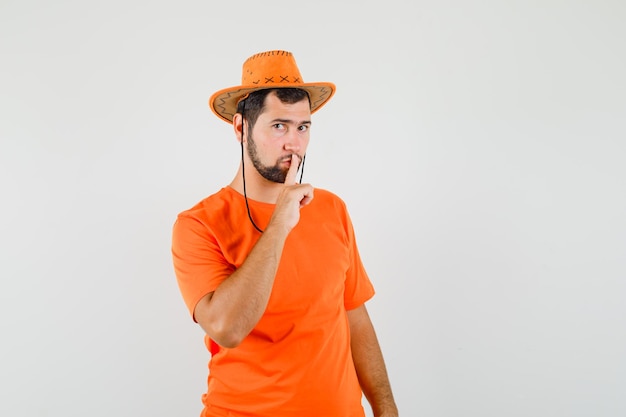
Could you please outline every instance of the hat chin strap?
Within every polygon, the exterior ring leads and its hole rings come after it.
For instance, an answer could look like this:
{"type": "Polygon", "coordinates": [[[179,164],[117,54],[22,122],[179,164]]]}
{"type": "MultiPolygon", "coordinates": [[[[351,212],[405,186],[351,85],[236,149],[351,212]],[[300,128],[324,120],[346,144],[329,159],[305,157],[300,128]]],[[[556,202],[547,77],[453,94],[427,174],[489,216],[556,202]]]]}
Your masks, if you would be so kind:
{"type": "MultiPolygon", "coordinates": [[[[258,227],[252,218],[248,201],[247,196],[246,188],[245,171],[244,154],[243,139],[242,137],[241,146],[241,157],[242,169],[243,187],[244,197],[248,216],[251,223],[258,232],[263,233],[263,230],[258,227]]],[[[242,136],[243,134],[243,123],[242,125],[242,136]]]]}
{"type": "MultiPolygon", "coordinates": [[[[258,227],[252,218],[248,200],[247,195],[245,175],[244,149],[243,143],[244,141],[244,120],[245,102],[244,100],[242,110],[242,118],[241,145],[241,156],[242,172],[243,188],[244,196],[248,217],[250,221],[253,226],[258,232],[263,233],[263,230],[258,227]]],[[[306,157],[306,153],[302,158],[300,178],[299,182],[301,185],[303,176],[306,157]]]]}

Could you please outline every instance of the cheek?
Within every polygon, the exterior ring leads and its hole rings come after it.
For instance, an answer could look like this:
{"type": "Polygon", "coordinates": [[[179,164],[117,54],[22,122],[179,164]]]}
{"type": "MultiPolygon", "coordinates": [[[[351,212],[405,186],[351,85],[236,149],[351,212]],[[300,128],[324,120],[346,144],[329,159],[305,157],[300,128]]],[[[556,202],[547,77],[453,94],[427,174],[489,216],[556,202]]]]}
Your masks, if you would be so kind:
{"type": "Polygon", "coordinates": [[[302,140],[301,145],[301,146],[305,151],[308,147],[309,143],[309,137],[308,135],[302,140]]]}

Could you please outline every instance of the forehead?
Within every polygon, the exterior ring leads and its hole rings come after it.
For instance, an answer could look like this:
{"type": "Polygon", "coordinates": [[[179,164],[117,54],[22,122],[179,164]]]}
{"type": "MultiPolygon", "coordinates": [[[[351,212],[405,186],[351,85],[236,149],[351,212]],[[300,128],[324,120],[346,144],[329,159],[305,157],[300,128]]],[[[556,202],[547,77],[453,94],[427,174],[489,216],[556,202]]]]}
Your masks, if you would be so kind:
{"type": "Polygon", "coordinates": [[[290,115],[297,120],[309,120],[311,115],[309,101],[307,97],[295,103],[286,103],[281,101],[277,96],[275,92],[272,92],[265,97],[264,108],[260,116],[271,117],[290,115]]]}

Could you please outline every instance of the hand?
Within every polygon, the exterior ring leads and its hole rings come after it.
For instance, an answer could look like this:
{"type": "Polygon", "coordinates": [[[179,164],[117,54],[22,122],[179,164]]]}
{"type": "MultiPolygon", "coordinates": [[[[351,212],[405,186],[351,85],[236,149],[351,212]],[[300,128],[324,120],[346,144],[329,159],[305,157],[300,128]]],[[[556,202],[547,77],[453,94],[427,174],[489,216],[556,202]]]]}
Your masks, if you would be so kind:
{"type": "Polygon", "coordinates": [[[300,159],[297,155],[293,154],[291,159],[291,163],[285,179],[284,186],[277,200],[276,206],[268,227],[274,225],[284,227],[287,232],[291,231],[299,221],[300,217],[300,209],[310,203],[313,198],[313,187],[309,184],[296,184],[296,179],[298,168],[300,163],[300,159]]]}

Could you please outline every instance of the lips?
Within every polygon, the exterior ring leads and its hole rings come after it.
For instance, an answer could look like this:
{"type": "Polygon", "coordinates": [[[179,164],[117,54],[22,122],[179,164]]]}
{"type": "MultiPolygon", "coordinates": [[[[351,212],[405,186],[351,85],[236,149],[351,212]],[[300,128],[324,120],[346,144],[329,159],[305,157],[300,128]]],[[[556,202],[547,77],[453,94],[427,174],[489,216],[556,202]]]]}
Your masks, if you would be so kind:
{"type": "Polygon", "coordinates": [[[289,165],[291,165],[292,157],[290,154],[289,156],[285,157],[280,160],[280,163],[285,163],[289,165]]]}

